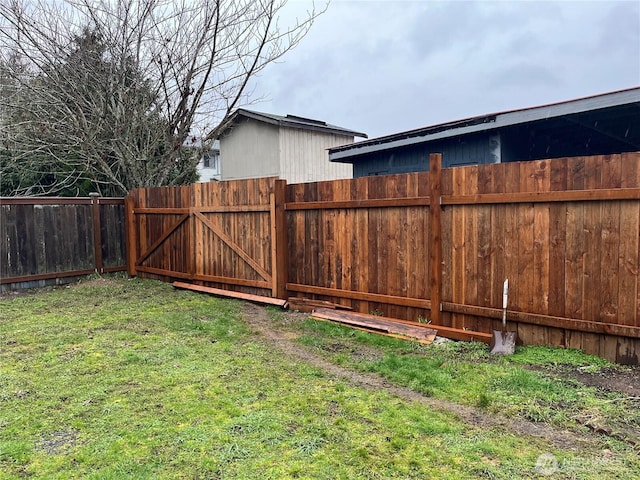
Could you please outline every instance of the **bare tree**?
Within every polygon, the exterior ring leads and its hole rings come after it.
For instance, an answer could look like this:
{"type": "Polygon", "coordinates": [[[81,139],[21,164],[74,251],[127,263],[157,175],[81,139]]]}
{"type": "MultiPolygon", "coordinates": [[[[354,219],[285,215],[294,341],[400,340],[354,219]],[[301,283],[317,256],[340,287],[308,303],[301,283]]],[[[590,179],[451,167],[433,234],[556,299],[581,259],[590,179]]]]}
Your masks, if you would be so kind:
{"type": "Polygon", "coordinates": [[[0,6],[0,66],[14,85],[19,85],[22,95],[0,95],[2,149],[7,153],[0,164],[0,175],[11,175],[13,194],[50,194],[88,188],[101,190],[103,194],[120,195],[135,187],[181,184],[193,181],[199,156],[200,140],[214,141],[217,127],[239,106],[250,102],[249,81],[267,65],[279,59],[300,42],[322,10],[311,9],[303,19],[288,27],[279,26],[278,19],[287,0],[5,0],[0,6]],[[20,58],[21,69],[12,68],[11,58],[20,58]]]}

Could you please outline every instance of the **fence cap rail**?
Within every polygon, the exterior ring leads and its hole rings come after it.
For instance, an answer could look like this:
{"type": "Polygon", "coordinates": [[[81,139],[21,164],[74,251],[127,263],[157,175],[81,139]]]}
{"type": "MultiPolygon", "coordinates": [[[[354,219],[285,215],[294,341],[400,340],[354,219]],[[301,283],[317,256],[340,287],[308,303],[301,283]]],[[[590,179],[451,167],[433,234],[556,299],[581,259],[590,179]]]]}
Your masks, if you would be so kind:
{"type": "Polygon", "coordinates": [[[108,204],[124,204],[124,198],[120,197],[99,197],[93,196],[91,197],[0,197],[0,205],[82,205],[84,204],[88,205],[92,204],[94,198],[98,199],[99,203],[108,204]]]}

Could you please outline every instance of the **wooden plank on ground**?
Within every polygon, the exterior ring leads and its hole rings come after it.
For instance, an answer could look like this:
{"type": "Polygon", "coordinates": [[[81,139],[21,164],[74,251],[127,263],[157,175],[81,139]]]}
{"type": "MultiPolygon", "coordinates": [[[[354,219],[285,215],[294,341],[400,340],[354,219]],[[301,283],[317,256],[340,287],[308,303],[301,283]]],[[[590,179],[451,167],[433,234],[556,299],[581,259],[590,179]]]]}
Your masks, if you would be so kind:
{"type": "Polygon", "coordinates": [[[303,297],[288,297],[287,307],[291,310],[296,310],[309,313],[318,308],[338,309],[347,310],[352,310],[352,307],[334,303],[327,301],[314,299],[303,297]]]}
{"type": "Polygon", "coordinates": [[[404,320],[359,313],[343,312],[321,309],[316,309],[313,314],[312,317],[327,320],[339,322],[339,319],[350,318],[364,322],[375,322],[378,326],[383,321],[388,321],[394,329],[403,324],[415,328],[435,331],[440,336],[452,339],[467,341],[478,341],[486,343],[491,343],[492,334],[430,324],[422,325],[404,320]],[[330,320],[335,318],[337,320],[330,320]]]}
{"type": "MultiPolygon", "coordinates": [[[[450,339],[471,342],[475,341],[489,344],[492,338],[492,334],[490,333],[474,331],[466,328],[462,329],[441,325],[436,325],[429,323],[424,325],[426,327],[435,330],[438,336],[450,339]]],[[[406,323],[415,324],[415,322],[406,320],[396,319],[393,320],[402,323],[406,323]]],[[[442,313],[446,313],[444,310],[442,313]]]]}
{"type": "Polygon", "coordinates": [[[313,311],[311,317],[320,320],[327,320],[349,326],[359,327],[373,332],[405,337],[415,339],[421,343],[430,344],[436,336],[436,331],[430,328],[398,322],[391,318],[371,315],[320,308],[313,311]]]}
{"type": "Polygon", "coordinates": [[[220,296],[236,298],[256,303],[259,303],[284,307],[287,301],[285,300],[249,294],[233,291],[224,290],[210,287],[175,281],[171,284],[177,288],[186,289],[220,296]]]}

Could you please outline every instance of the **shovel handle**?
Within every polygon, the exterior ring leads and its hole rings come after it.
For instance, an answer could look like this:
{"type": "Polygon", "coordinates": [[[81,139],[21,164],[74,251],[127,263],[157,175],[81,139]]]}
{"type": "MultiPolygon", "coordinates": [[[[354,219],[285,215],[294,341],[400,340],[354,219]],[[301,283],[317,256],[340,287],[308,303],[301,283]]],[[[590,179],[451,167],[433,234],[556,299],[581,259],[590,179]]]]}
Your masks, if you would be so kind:
{"type": "Polygon", "coordinates": [[[507,278],[504,282],[503,289],[503,302],[502,323],[502,327],[504,333],[506,330],[506,314],[508,302],[508,299],[509,283],[507,278]]]}
{"type": "Polygon", "coordinates": [[[503,289],[503,310],[507,309],[508,300],[509,282],[507,278],[504,282],[503,289]]]}

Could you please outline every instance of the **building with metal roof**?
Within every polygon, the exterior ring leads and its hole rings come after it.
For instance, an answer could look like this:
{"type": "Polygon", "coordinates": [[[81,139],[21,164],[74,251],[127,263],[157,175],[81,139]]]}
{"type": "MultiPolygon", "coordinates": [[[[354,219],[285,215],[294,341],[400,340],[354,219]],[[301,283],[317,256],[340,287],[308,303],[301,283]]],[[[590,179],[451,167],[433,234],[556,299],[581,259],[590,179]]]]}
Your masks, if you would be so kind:
{"type": "Polygon", "coordinates": [[[329,160],[333,162],[352,164],[354,177],[429,170],[429,153],[442,153],[444,167],[555,158],[640,151],[640,86],[628,89],[552,104],[478,116],[385,136],[329,149],[329,160]]]}

